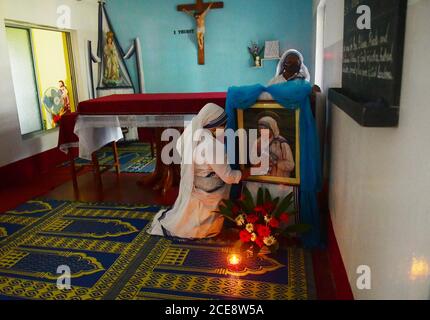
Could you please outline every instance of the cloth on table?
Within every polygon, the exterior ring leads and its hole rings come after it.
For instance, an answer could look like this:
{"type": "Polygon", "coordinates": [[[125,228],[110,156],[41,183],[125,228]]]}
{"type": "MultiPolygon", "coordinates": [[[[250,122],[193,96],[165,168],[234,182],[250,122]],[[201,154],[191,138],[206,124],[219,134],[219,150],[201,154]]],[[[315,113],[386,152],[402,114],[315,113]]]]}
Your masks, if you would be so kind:
{"type": "Polygon", "coordinates": [[[90,100],[81,102],[78,107],[78,112],[83,115],[88,114],[100,114],[102,109],[104,115],[115,114],[113,115],[129,114],[133,115],[168,114],[197,114],[207,103],[214,103],[224,108],[226,101],[226,92],[214,92],[212,93],[180,93],[146,94],[120,95],[113,95],[90,100]]]}

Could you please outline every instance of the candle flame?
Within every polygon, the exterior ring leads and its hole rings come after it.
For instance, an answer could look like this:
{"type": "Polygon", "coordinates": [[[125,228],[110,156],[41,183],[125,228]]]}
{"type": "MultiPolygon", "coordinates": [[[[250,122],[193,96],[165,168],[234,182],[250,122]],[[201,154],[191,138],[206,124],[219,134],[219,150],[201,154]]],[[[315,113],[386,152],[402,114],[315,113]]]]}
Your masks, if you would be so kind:
{"type": "Polygon", "coordinates": [[[232,265],[236,265],[240,264],[240,257],[236,254],[232,254],[231,256],[230,254],[229,260],[229,264],[232,265]]]}

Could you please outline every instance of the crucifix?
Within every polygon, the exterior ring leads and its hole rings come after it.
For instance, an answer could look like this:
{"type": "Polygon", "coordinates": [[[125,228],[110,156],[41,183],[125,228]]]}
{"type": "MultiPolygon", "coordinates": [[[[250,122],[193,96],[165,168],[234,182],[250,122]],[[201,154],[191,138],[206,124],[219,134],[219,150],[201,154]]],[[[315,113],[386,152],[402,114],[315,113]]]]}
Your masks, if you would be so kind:
{"type": "Polygon", "coordinates": [[[220,9],[224,7],[224,2],[217,2],[205,3],[204,0],[196,0],[196,4],[190,4],[178,5],[177,10],[185,13],[191,16],[196,20],[197,30],[198,57],[198,65],[205,65],[205,48],[204,44],[205,26],[205,18],[208,13],[211,9],[220,9]]]}

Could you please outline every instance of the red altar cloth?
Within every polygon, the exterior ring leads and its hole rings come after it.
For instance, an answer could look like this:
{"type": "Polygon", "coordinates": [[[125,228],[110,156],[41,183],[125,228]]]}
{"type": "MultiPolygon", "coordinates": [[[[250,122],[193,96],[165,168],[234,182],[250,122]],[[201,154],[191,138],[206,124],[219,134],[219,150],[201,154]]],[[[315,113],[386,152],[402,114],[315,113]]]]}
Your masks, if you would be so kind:
{"type": "Polygon", "coordinates": [[[67,146],[72,143],[76,143],[80,140],[78,138],[74,133],[74,129],[78,115],[78,113],[72,113],[68,114],[65,114],[61,117],[58,143],[58,147],[64,146],[68,147],[67,146]]]}
{"type": "Polygon", "coordinates": [[[84,115],[96,115],[100,114],[107,115],[143,115],[182,114],[196,114],[208,103],[214,103],[225,108],[226,98],[226,93],[216,92],[214,93],[178,93],[156,94],[133,94],[113,95],[90,100],[81,102],[78,107],[79,114],[84,115]]]}
{"type": "MultiPolygon", "coordinates": [[[[78,115],[153,115],[176,114],[196,114],[208,103],[214,103],[225,108],[226,98],[226,93],[217,92],[219,93],[179,93],[157,94],[135,94],[113,95],[81,102],[78,106],[78,112],[64,115],[61,119],[60,124],[58,147],[68,145],[79,141],[78,137],[74,134],[74,128],[78,115]]],[[[147,130],[152,132],[152,128],[147,130]]]]}

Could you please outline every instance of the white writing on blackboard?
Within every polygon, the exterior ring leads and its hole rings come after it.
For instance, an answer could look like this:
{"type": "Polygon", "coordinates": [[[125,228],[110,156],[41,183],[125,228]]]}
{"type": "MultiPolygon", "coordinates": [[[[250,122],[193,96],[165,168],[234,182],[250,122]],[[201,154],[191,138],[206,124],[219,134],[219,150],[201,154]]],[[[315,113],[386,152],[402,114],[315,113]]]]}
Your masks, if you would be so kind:
{"type": "Polygon", "coordinates": [[[389,44],[389,35],[391,26],[388,24],[385,31],[371,30],[367,36],[363,34],[358,34],[354,35],[349,43],[344,44],[343,73],[362,77],[386,80],[393,80],[393,75],[391,71],[391,65],[393,62],[393,52],[395,48],[389,44]]]}

